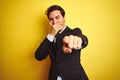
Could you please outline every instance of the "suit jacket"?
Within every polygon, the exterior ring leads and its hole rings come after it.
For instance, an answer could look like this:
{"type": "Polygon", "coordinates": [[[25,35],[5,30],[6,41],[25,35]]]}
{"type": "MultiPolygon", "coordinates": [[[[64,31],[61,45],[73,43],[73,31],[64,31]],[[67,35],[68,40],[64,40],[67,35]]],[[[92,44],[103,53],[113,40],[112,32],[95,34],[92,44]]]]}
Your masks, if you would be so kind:
{"type": "Polygon", "coordinates": [[[57,80],[57,77],[58,75],[62,77],[62,80],[88,80],[88,78],[80,62],[80,55],[81,49],[77,50],[73,50],[72,53],[68,54],[65,54],[62,49],[63,43],[62,39],[63,39],[64,36],[73,35],[75,35],[81,37],[83,42],[82,43],[82,48],[86,47],[88,43],[88,40],[86,36],[82,34],[81,30],[78,28],[73,29],[73,30],[67,27],[66,28],[57,38],[57,42],[56,43],[52,42],[50,42],[46,37],[44,40],[40,45],[38,49],[36,50],[35,54],[35,58],[38,60],[42,60],[46,58],[48,54],[49,56],[50,54],[51,64],[50,63],[49,79],[47,80],[57,80]]]}

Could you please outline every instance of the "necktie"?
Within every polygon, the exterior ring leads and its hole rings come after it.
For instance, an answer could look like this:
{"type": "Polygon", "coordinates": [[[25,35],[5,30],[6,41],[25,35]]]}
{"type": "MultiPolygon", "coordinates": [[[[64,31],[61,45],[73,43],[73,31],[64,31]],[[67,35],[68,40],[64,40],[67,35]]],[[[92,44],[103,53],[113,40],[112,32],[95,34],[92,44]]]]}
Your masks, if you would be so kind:
{"type": "Polygon", "coordinates": [[[55,36],[54,43],[57,43],[57,40],[60,34],[59,31],[55,36]]]}

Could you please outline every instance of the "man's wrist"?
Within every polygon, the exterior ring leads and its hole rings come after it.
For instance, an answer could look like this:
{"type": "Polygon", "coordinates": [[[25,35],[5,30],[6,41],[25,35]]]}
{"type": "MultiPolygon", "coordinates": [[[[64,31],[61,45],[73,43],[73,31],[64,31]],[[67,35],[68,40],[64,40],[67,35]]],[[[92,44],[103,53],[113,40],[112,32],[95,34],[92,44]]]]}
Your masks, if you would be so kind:
{"type": "Polygon", "coordinates": [[[49,35],[48,33],[47,38],[50,42],[53,42],[55,38],[55,37],[50,34],[49,35]]]}

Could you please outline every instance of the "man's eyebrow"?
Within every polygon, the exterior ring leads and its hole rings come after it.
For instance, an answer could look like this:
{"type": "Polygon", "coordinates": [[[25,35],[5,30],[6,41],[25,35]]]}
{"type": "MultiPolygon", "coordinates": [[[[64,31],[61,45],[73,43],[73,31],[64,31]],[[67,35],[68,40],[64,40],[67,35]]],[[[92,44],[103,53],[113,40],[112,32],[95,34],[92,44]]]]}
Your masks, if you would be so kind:
{"type": "Polygon", "coordinates": [[[54,18],[57,18],[61,15],[58,15],[54,18]]]}
{"type": "MultiPolygon", "coordinates": [[[[54,17],[55,18],[57,18],[61,15],[58,15],[54,17]]],[[[49,18],[49,20],[53,19],[53,18],[49,18]]]]}

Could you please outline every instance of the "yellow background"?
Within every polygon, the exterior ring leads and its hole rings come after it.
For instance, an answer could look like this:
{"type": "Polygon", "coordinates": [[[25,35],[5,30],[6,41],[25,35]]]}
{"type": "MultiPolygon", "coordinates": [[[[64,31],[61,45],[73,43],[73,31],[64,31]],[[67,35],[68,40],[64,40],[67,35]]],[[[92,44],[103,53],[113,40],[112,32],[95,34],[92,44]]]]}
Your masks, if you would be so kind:
{"type": "Polygon", "coordinates": [[[45,14],[44,15],[45,11],[50,5],[57,4],[61,6],[65,9],[66,13],[66,25],[70,26],[71,28],[78,27],[82,29],[84,35],[85,34],[86,34],[89,40],[89,46],[82,50],[81,61],[84,68],[88,76],[89,76],[90,80],[120,80],[120,26],[120,1],[118,0],[0,0],[0,80],[47,80],[50,60],[49,61],[49,56],[47,59],[40,62],[35,59],[34,57],[34,53],[37,48],[41,42],[47,34],[49,30],[49,24],[45,14]]]}

